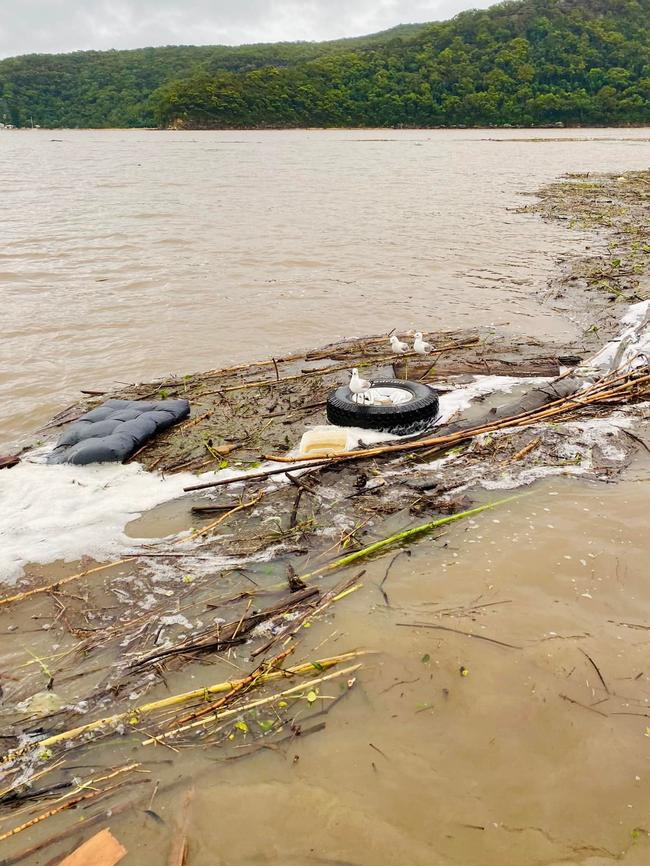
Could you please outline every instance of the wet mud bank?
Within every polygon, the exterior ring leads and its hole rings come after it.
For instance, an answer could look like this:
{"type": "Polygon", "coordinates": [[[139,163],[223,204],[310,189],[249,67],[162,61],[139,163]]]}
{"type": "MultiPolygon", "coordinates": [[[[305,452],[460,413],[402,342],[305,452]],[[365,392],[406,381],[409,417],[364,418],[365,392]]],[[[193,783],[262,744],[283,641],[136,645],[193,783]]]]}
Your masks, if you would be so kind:
{"type": "Polygon", "coordinates": [[[600,335],[601,342],[612,337],[620,320],[620,304],[630,304],[646,300],[650,294],[648,267],[650,259],[650,169],[618,175],[591,173],[573,174],[534,193],[536,202],[521,209],[521,212],[540,214],[544,220],[565,222],[570,230],[595,232],[594,243],[588,243],[585,252],[568,258],[560,263],[560,273],[550,279],[546,299],[556,309],[573,320],[579,321],[587,335],[600,335]]]}
{"type": "Polygon", "coordinates": [[[596,233],[588,256],[566,261],[547,288],[547,301],[584,325],[581,345],[550,345],[529,337],[513,340],[492,329],[430,333],[431,356],[392,356],[385,335],[347,341],[313,352],[134,386],[69,407],[40,436],[48,437],[107,396],[134,399],[186,397],[193,416],[147,444],[126,467],[44,467],[41,446],[3,474],[4,489],[22,505],[11,526],[18,563],[1,598],[3,741],[0,840],[5,863],[54,863],[104,826],[129,850],[124,863],[162,862],[187,843],[190,865],[250,863],[467,864],[645,863],[650,852],[646,740],[650,693],[644,662],[650,618],[650,597],[645,589],[649,373],[646,352],[649,172],[618,177],[573,178],[544,190],[533,208],[596,233]],[[305,429],[324,423],[326,394],[347,379],[353,365],[370,378],[417,378],[440,391],[441,417],[418,439],[379,441],[359,429],[353,451],[304,461],[296,448],[305,429]],[[84,557],[69,554],[73,522],[88,541],[84,557]],[[57,502],[43,503],[47,473],[58,472],[57,502]],[[100,505],[111,496],[111,518],[100,505]],[[41,548],[42,536],[61,541],[41,548]]]}

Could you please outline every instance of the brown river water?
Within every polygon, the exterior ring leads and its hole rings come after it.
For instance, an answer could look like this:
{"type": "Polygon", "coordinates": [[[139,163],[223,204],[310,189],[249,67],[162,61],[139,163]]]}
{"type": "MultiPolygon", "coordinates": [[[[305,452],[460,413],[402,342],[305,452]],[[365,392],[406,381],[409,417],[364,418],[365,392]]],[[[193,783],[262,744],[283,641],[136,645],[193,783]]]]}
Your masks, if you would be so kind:
{"type": "Polygon", "coordinates": [[[550,131],[317,131],[258,132],[44,131],[0,132],[0,297],[2,301],[2,339],[0,343],[0,450],[78,397],[78,390],[203,369],[393,328],[429,331],[495,322],[529,334],[572,338],[573,327],[544,304],[544,285],[557,257],[581,242],[563,228],[510,212],[541,185],[569,171],[620,171],[647,166],[650,153],[647,130],[550,131]],[[545,142],[519,140],[543,136],[570,139],[545,142]]]}
{"type": "MultiPolygon", "coordinates": [[[[361,646],[372,649],[349,696],[328,716],[325,731],[239,761],[222,761],[217,750],[156,750],[153,771],[163,787],[154,804],[163,826],[140,808],[105,821],[128,850],[124,865],[165,864],[182,794],[194,778],[188,866],[254,866],[258,864],[359,866],[600,866],[645,866],[650,860],[650,604],[647,517],[650,460],[644,454],[616,485],[547,478],[526,499],[449,528],[442,538],[425,540],[397,560],[386,584],[388,606],[378,589],[388,561],[369,561],[361,590],[342,602],[303,639],[323,656],[361,646]],[[418,620],[458,630],[425,630],[397,625],[418,620]],[[484,635],[502,643],[478,640],[457,631],[484,635]]],[[[381,131],[198,133],[44,131],[0,133],[2,340],[0,344],[0,451],[76,398],[80,389],[211,367],[384,329],[442,329],[494,322],[520,333],[572,340],[578,325],[552,311],[543,291],[561,258],[596,240],[512,211],[541,185],[569,171],[621,171],[648,166],[647,130],[552,131],[381,131]]],[[[52,639],[17,606],[0,615],[3,668],[51,651],[52,639]]],[[[217,658],[212,665],[192,665],[169,680],[172,693],[232,676],[232,664],[217,658]]],[[[130,740],[97,745],[84,757],[103,767],[145,758],[130,740]]],[[[27,847],[82,818],[69,816],[0,844],[0,857],[27,847]]],[[[178,531],[173,508],[160,523],[149,515],[134,524],[134,534],[178,531]]],[[[71,563],[33,570],[39,580],[74,572],[71,563]]],[[[53,618],[52,605],[44,598],[29,614],[53,618]]],[[[24,862],[56,863],[51,849],[24,862]]]]}

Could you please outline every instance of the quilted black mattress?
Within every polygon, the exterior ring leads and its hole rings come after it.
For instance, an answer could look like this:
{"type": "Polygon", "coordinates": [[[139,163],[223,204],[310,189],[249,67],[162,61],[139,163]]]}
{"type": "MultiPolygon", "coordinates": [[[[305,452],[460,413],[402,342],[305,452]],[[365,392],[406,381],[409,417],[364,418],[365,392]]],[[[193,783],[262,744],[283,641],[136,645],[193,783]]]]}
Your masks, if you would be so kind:
{"type": "Polygon", "coordinates": [[[190,409],[188,400],[134,401],[112,399],[82,416],[63,433],[47,460],[53,464],[67,463],[80,465],[105,462],[122,462],[137,450],[152,436],[178,422],[189,415],[190,409]]]}

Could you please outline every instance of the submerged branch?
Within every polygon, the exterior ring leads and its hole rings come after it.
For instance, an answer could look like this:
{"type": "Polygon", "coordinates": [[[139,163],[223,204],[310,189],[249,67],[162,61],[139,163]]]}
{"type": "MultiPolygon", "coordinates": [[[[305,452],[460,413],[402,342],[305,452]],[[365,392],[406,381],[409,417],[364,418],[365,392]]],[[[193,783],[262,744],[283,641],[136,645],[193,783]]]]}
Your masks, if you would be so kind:
{"type": "MultiPolygon", "coordinates": [[[[37,742],[25,745],[7,753],[0,759],[2,764],[7,764],[32,751],[44,749],[74,740],[78,736],[91,732],[107,733],[120,724],[129,724],[135,728],[141,719],[163,710],[183,705],[194,700],[207,700],[210,695],[227,693],[241,688],[241,683],[249,678],[222,682],[147,703],[107,717],[101,718],[45,738],[37,742]]],[[[311,662],[304,663],[281,670],[261,673],[255,684],[262,684],[281,678],[296,676],[305,676],[317,671],[329,668],[364,655],[368,651],[358,650],[311,662]]]]}
{"type": "Polygon", "coordinates": [[[305,581],[318,575],[337,569],[342,568],[355,562],[400,543],[407,543],[432,531],[437,528],[481,513],[507,503],[519,499],[529,494],[520,494],[482,505],[478,507],[440,518],[400,532],[351,553],[313,571],[300,576],[301,580],[305,581]]]}

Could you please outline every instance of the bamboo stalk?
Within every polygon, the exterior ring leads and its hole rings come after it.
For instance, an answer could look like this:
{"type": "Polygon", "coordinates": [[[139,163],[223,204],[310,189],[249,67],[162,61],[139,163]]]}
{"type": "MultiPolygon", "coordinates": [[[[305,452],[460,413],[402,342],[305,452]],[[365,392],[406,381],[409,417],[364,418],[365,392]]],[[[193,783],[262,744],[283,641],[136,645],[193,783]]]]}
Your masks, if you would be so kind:
{"type": "Polygon", "coordinates": [[[249,686],[254,685],[260,674],[265,673],[277,668],[280,663],[289,655],[295,651],[296,645],[284,651],[274,658],[266,662],[264,662],[247,677],[240,681],[239,685],[217,701],[207,704],[177,720],[177,724],[184,724],[218,709],[249,686]]]}
{"type": "Polygon", "coordinates": [[[325,594],[313,608],[308,609],[296,619],[282,628],[264,644],[250,653],[251,660],[259,655],[266,652],[278,641],[286,642],[300,630],[306,622],[319,614],[333,603],[341,599],[350,593],[360,588],[361,584],[356,583],[364,572],[360,574],[340,582],[325,594]]]}
{"type": "MultiPolygon", "coordinates": [[[[29,782],[31,787],[37,781],[60,767],[64,763],[63,759],[50,764],[43,769],[30,776],[29,782]]],[[[24,784],[24,780],[18,777],[11,785],[0,792],[0,803],[1,805],[7,796],[24,784]]],[[[4,822],[5,818],[1,818],[0,821],[4,822]]]]}
{"type": "Polygon", "coordinates": [[[174,542],[175,546],[195,539],[201,537],[214,529],[232,515],[244,509],[254,506],[264,495],[263,491],[250,500],[239,505],[227,511],[214,521],[201,529],[195,531],[188,536],[181,538],[174,542]]]}
{"type": "Polygon", "coordinates": [[[210,417],[213,411],[211,410],[201,415],[194,417],[175,429],[175,433],[184,431],[193,427],[202,421],[210,417]]]}
{"type": "Polygon", "coordinates": [[[113,785],[106,789],[101,789],[81,795],[48,811],[37,816],[5,833],[0,836],[0,842],[5,840],[25,830],[29,829],[44,820],[70,808],[85,800],[95,798],[106,791],[114,789],[117,785],[113,785]]]}
{"type": "MultiPolygon", "coordinates": [[[[95,790],[98,783],[107,781],[126,772],[140,768],[142,763],[135,763],[120,767],[107,774],[100,776],[68,783],[69,791],[60,795],[53,800],[52,805],[62,802],[84,790],[95,790]]],[[[34,782],[50,772],[59,768],[66,763],[63,757],[42,771],[30,776],[29,783],[30,789],[34,782]]],[[[15,817],[33,809],[33,804],[28,801],[27,805],[15,810],[11,814],[15,817]]],[[[60,790],[62,786],[55,786],[50,793],[46,791],[35,795],[42,799],[52,799],[55,791],[60,790]]],[[[24,779],[19,775],[10,788],[3,795],[12,791],[24,784],[24,779]]],[[[7,815],[1,819],[3,823],[11,816],[7,815]]],[[[4,865],[4,861],[0,859],[0,864],[4,865]]]]}
{"type": "MultiPolygon", "coordinates": [[[[163,741],[191,729],[202,726],[212,721],[219,721],[225,718],[235,716],[293,694],[304,689],[306,684],[301,683],[297,685],[268,697],[263,698],[235,708],[215,712],[198,720],[146,740],[142,742],[143,746],[163,741]]],[[[354,672],[361,668],[363,664],[359,663],[309,681],[310,687],[354,672]]]]}
{"type": "MultiPolygon", "coordinates": [[[[288,468],[278,468],[256,473],[246,474],[216,481],[197,484],[183,488],[184,493],[193,491],[238,483],[242,483],[264,479],[270,476],[288,473],[295,470],[301,471],[328,465],[331,461],[328,459],[320,459],[316,462],[298,467],[288,468]]],[[[292,462],[291,459],[286,462],[292,462]]]]}
{"type": "MultiPolygon", "coordinates": [[[[69,741],[82,734],[126,722],[135,726],[140,719],[155,712],[183,704],[189,701],[203,698],[207,700],[210,695],[228,692],[239,687],[241,680],[231,680],[171,696],[93,721],[48,737],[7,753],[1,758],[0,762],[6,764],[31,751],[46,748],[69,741]]],[[[261,674],[258,680],[259,684],[291,676],[302,676],[323,668],[328,668],[363,655],[366,651],[354,651],[312,662],[304,663],[281,670],[261,674]]]]}
{"type": "Polygon", "coordinates": [[[0,606],[5,605],[24,600],[35,595],[42,594],[57,590],[61,586],[75,580],[116,566],[134,561],[138,557],[129,557],[89,569],[84,571],[58,580],[50,584],[4,598],[0,598],[0,606]]]}
{"type": "MultiPolygon", "coordinates": [[[[303,360],[328,359],[327,348],[314,357],[310,351],[293,353],[272,359],[259,360],[208,371],[199,375],[202,379],[209,378],[214,378],[228,374],[246,371],[256,367],[270,367],[277,363],[286,363],[303,360]]],[[[362,354],[364,346],[373,345],[386,339],[383,335],[364,340],[359,352],[351,352],[351,358],[362,354]]],[[[328,347],[332,351],[340,351],[346,346],[340,344],[328,347]]],[[[460,348],[466,344],[459,344],[460,348]]],[[[475,343],[479,338],[474,338],[475,343]]]]}
{"type": "Polygon", "coordinates": [[[540,445],[541,441],[541,437],[536,437],[525,446],[512,456],[511,461],[518,461],[522,459],[526,456],[532,451],[540,445]]]}
{"type": "MultiPolygon", "coordinates": [[[[51,836],[23,851],[1,858],[0,863],[4,866],[13,866],[29,858],[43,850],[76,834],[84,831],[98,823],[105,821],[107,816],[104,809],[88,817],[84,817],[82,824],[74,824],[63,831],[51,836]]],[[[111,815],[113,819],[125,812],[134,810],[142,801],[142,797],[137,797],[124,803],[111,807],[111,815]]]]}
{"type": "MultiPolygon", "coordinates": [[[[6,832],[0,836],[0,842],[36,825],[37,824],[66,810],[75,806],[81,802],[98,797],[103,794],[108,793],[120,787],[122,783],[118,783],[101,789],[95,789],[68,800],[58,806],[53,808],[6,832]]],[[[102,779],[109,779],[140,766],[138,763],[120,768],[102,779]]]]}

